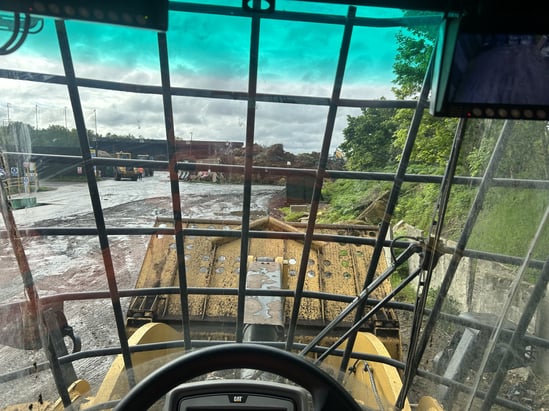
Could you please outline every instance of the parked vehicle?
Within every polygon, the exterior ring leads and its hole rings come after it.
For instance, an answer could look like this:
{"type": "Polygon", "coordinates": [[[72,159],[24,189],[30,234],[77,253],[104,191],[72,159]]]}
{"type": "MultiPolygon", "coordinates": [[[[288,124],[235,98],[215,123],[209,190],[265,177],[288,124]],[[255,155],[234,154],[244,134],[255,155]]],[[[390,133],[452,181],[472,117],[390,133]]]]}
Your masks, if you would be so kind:
{"type": "MultiPolygon", "coordinates": [[[[114,179],[118,181],[125,179],[130,179],[136,182],[140,176],[141,172],[139,167],[127,166],[118,166],[118,165],[114,167],[114,179]]],[[[131,159],[131,153],[125,152],[115,152],[115,158],[120,159],[131,159]]]]}
{"type": "MultiPolygon", "coordinates": [[[[154,168],[150,167],[143,167],[143,176],[145,177],[149,177],[154,175],[154,168]]],[[[139,154],[135,157],[138,159],[143,160],[154,160],[153,156],[146,154],[139,154]]]]}

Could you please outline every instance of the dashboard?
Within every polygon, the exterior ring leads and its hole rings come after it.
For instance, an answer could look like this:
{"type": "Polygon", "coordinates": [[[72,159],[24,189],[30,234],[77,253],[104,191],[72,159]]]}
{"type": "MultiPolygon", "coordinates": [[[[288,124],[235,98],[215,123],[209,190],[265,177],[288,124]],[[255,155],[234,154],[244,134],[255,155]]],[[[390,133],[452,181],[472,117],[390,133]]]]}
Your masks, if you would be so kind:
{"type": "Polygon", "coordinates": [[[303,411],[309,409],[310,396],[307,390],[300,387],[275,382],[244,380],[215,380],[181,384],[167,394],[164,411],[171,411],[303,411]]]}

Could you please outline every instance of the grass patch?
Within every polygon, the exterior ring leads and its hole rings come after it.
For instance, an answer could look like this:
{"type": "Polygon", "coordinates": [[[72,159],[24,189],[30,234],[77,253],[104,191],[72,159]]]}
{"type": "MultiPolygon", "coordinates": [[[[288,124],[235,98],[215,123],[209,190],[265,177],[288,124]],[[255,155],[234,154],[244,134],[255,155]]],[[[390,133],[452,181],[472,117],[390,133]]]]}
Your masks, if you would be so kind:
{"type": "Polygon", "coordinates": [[[301,218],[305,217],[308,213],[302,211],[296,212],[292,212],[290,207],[283,207],[278,210],[283,213],[284,219],[285,221],[290,222],[299,222],[301,218]]]}
{"type": "Polygon", "coordinates": [[[333,182],[329,181],[324,184],[322,193],[325,200],[329,202],[329,208],[323,212],[319,219],[319,222],[328,223],[337,223],[354,220],[366,206],[377,198],[390,186],[388,183],[354,180],[338,180],[333,182]]]}
{"type": "MultiPolygon", "coordinates": [[[[484,207],[479,216],[468,245],[468,248],[489,252],[499,253],[514,256],[524,256],[538,227],[544,212],[549,203],[549,198],[546,191],[540,190],[494,188],[488,193],[484,207]]],[[[546,226],[534,251],[533,257],[545,260],[549,246],[549,227],[546,226]]]]}

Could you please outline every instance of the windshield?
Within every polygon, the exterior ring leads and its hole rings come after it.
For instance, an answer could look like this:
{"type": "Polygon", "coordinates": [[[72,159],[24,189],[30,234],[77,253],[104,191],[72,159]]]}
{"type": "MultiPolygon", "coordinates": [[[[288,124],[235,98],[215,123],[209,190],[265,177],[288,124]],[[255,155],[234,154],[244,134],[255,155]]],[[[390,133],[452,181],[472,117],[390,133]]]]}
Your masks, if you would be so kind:
{"type": "MultiPolygon", "coordinates": [[[[540,409],[548,407],[549,343],[547,286],[549,234],[549,127],[543,114],[532,120],[434,117],[429,112],[434,56],[444,12],[295,1],[254,2],[250,5],[213,1],[169,2],[168,29],[157,31],[112,24],[36,16],[20,46],[0,56],[0,173],[1,183],[0,266],[0,410],[15,404],[52,404],[60,398],[59,406],[110,408],[142,377],[180,352],[225,342],[264,342],[305,356],[336,376],[359,403],[372,409],[409,408],[427,396],[448,409],[540,409]],[[374,382],[378,363],[399,383],[374,382]],[[373,335],[383,348],[370,348],[361,335],[373,335]],[[359,364],[364,381],[352,380],[359,364]]],[[[0,13],[0,42],[9,43],[18,17],[8,11],[0,13]]],[[[546,66],[547,36],[537,36],[535,43],[546,66]]],[[[521,41],[509,38],[507,47],[521,41]]]]}

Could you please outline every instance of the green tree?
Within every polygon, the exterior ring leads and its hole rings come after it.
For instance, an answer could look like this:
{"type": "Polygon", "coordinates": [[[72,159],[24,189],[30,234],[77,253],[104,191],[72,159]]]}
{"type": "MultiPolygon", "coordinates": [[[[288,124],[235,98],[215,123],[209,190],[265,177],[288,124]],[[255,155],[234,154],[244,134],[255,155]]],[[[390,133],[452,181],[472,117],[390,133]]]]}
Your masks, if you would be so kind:
{"type": "MultiPolygon", "coordinates": [[[[346,155],[348,169],[357,170],[382,169],[397,162],[405,144],[413,111],[408,109],[371,109],[363,109],[361,115],[356,117],[348,117],[348,123],[344,133],[345,139],[340,148],[346,155]]],[[[393,92],[398,99],[416,98],[421,89],[434,44],[434,40],[438,26],[416,26],[400,31],[397,36],[398,46],[394,67],[395,76],[393,92]]],[[[454,135],[457,119],[434,118],[425,112],[416,140],[415,148],[412,154],[410,171],[428,173],[441,172],[446,164],[454,135]]],[[[431,222],[432,206],[438,194],[438,187],[413,184],[407,184],[401,197],[397,211],[400,217],[420,226],[431,222]]],[[[367,197],[369,193],[363,192],[361,197],[367,197]]],[[[346,210],[353,209],[347,205],[346,210]]]]}
{"type": "MultiPolygon", "coordinates": [[[[438,27],[431,25],[420,25],[400,31],[396,36],[398,46],[394,66],[395,78],[394,83],[399,87],[394,87],[393,91],[398,98],[413,98],[417,96],[421,89],[434,46],[438,27]]],[[[457,121],[453,119],[434,118],[429,113],[424,113],[420,129],[416,138],[415,148],[411,160],[412,164],[419,165],[424,169],[431,171],[440,170],[446,164],[457,121]]],[[[412,114],[412,110],[399,110],[394,119],[399,126],[395,133],[394,147],[400,153],[405,143],[412,114]]],[[[408,12],[407,16],[415,16],[426,15],[422,12],[408,12]]]]}
{"type": "Polygon", "coordinates": [[[347,126],[343,131],[344,141],[339,147],[347,159],[347,168],[351,170],[377,170],[382,169],[394,162],[393,141],[393,136],[398,127],[395,117],[396,109],[374,108],[362,109],[362,115],[355,117],[347,116],[347,126]]]}
{"type": "Polygon", "coordinates": [[[64,127],[56,125],[51,125],[45,129],[32,130],[31,135],[33,146],[54,146],[75,147],[79,146],[77,134],[75,129],[70,130],[64,127]]]}
{"type": "MultiPolygon", "coordinates": [[[[418,25],[402,30],[397,33],[396,37],[398,45],[393,70],[395,74],[395,79],[393,82],[399,87],[394,87],[393,91],[398,98],[402,99],[415,97],[420,91],[423,82],[435,41],[438,27],[431,25],[418,25]]],[[[428,15],[430,13],[414,11],[408,11],[404,13],[408,17],[416,17],[428,15]]]]}
{"type": "MultiPolygon", "coordinates": [[[[441,172],[446,165],[451,147],[457,122],[457,119],[439,118],[434,117],[425,112],[423,117],[416,139],[410,162],[416,169],[420,166],[418,171],[435,172],[441,172]]],[[[407,138],[409,125],[412,117],[412,110],[405,110],[403,109],[398,111],[395,117],[395,121],[399,126],[394,135],[394,147],[397,152],[401,153],[407,138]]]]}

